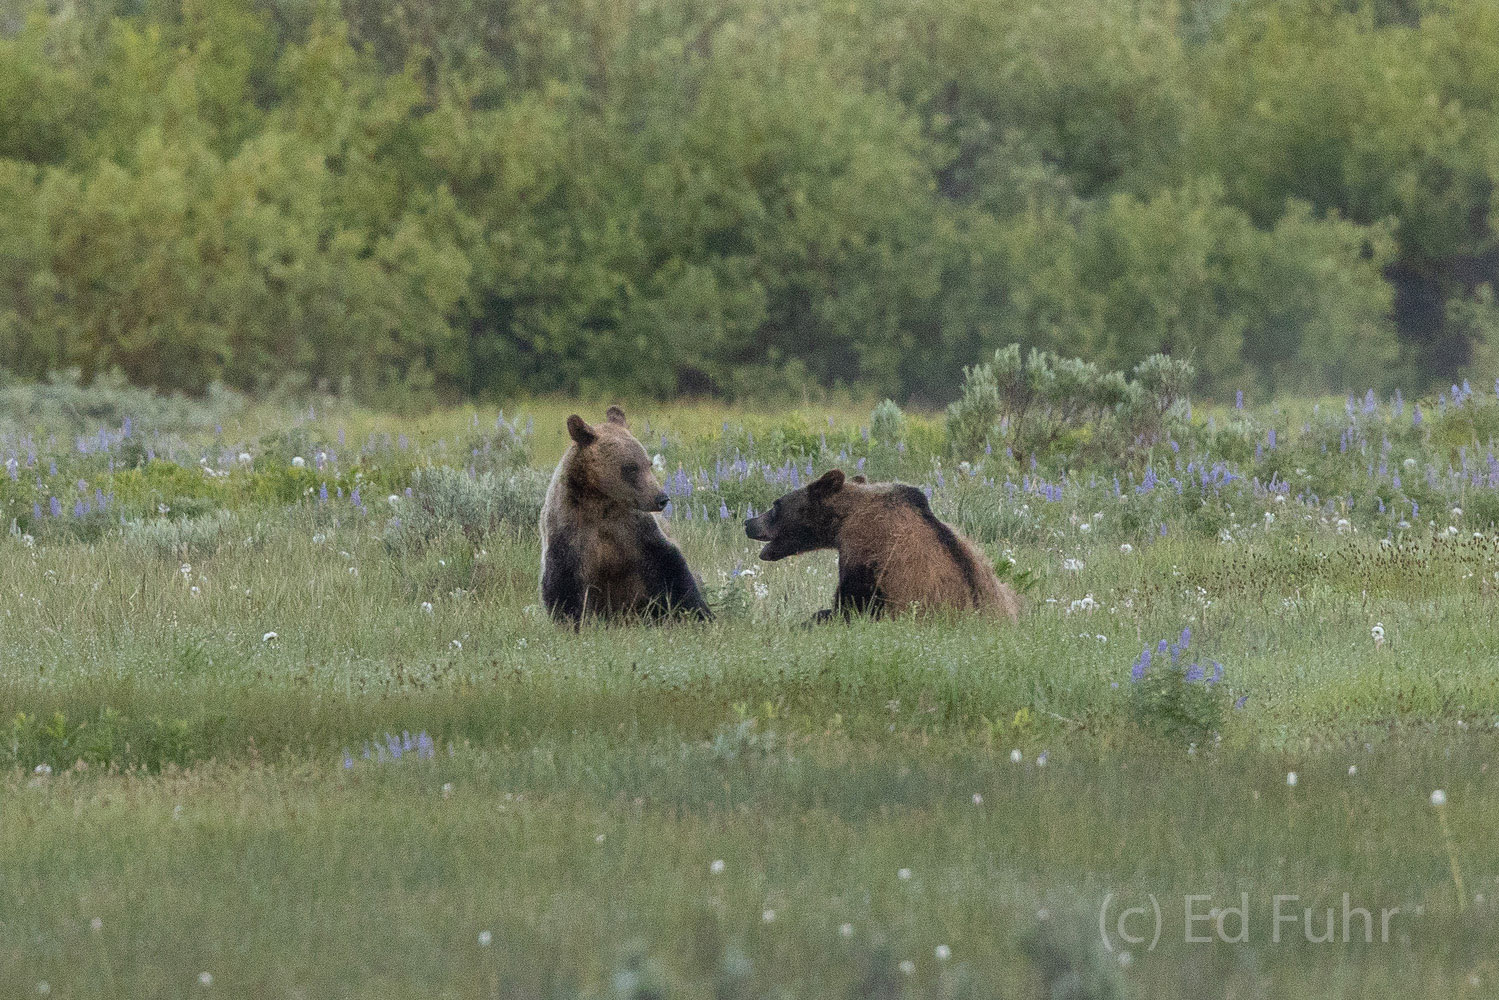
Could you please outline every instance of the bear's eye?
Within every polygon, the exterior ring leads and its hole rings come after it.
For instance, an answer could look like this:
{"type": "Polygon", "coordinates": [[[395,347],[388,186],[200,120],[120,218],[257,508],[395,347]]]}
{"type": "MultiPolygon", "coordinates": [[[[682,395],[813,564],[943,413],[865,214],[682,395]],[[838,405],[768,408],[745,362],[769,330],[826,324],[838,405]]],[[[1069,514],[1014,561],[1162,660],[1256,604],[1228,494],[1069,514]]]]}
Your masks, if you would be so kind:
{"type": "Polygon", "coordinates": [[[633,481],[638,477],[640,470],[640,466],[636,463],[625,463],[621,468],[621,473],[624,479],[628,481],[633,481]]]}

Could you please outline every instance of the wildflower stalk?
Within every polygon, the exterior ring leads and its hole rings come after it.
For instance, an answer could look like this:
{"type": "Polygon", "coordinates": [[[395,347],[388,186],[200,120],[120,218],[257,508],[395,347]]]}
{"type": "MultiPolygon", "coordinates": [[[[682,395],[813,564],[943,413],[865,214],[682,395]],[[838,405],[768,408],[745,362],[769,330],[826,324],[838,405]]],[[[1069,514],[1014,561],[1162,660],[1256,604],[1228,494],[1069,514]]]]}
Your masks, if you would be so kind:
{"type": "Polygon", "coordinates": [[[1447,854],[1457,895],[1459,913],[1464,912],[1466,908],[1466,894],[1453,840],[1449,825],[1445,815],[1445,803],[1435,806],[1443,837],[1444,847],[1447,854]]]}

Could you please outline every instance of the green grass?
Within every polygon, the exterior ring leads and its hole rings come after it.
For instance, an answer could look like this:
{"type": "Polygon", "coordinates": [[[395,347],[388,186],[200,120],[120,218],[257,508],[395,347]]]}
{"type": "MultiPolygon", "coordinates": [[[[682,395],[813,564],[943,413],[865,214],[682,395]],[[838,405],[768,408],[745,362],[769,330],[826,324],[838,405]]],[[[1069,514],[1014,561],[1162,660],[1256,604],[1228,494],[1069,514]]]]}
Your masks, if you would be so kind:
{"type": "MultiPolygon", "coordinates": [[[[352,506],[275,500],[282,468],[257,467],[212,480],[211,527],[170,548],[171,516],[143,510],[84,537],[46,519],[31,538],[0,538],[0,972],[3,995],[152,996],[1194,997],[1487,996],[1494,990],[1499,803],[1490,770],[1499,722],[1495,540],[1470,519],[1457,537],[1409,530],[1388,547],[1370,514],[1341,529],[1314,505],[1225,498],[1211,513],[1079,485],[1060,503],[1022,496],[998,511],[990,555],[1011,554],[1033,583],[1018,627],[962,618],[800,627],[834,587],[830,555],[759,565],[736,520],[674,521],[672,528],[722,611],[711,626],[558,629],[536,608],[537,538],[524,525],[391,547],[383,492],[352,506]],[[1225,666],[1208,726],[1193,740],[1142,702],[1129,670],[1141,650],[1186,628],[1193,653],[1225,666]],[[1288,923],[1273,942],[1275,895],[1341,911],[1342,897],[1374,913],[1399,906],[1389,941],[1313,944],[1288,923]],[[1113,893],[1105,925],[1153,894],[1164,908],[1159,946],[1130,945],[1128,962],[1101,947],[1098,911],[1113,893]],[[1247,944],[1185,942],[1184,895],[1234,907],[1249,893],[1247,944]],[[373,746],[402,731],[431,735],[435,756],[392,759],[373,746]]],[[[816,439],[825,413],[760,416],[699,407],[659,416],[675,463],[733,455],[725,440],[816,439]]],[[[414,463],[452,463],[475,418],[456,412],[405,423],[351,411],[333,415],[353,442],[383,432],[411,434],[414,463]]],[[[565,402],[539,404],[528,461],[544,468],[560,449],[565,402]]],[[[234,452],[276,430],[275,415],[256,410],[215,438],[234,452]]],[[[931,454],[871,455],[919,481],[931,454]]]]}

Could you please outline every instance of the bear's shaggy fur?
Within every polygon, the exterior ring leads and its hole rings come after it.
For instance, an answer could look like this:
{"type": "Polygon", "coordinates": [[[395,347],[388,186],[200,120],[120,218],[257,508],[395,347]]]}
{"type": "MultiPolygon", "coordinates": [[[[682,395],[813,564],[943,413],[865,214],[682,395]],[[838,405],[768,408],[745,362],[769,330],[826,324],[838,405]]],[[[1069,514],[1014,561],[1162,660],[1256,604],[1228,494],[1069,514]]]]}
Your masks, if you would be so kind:
{"type": "Polygon", "coordinates": [[[603,424],[591,426],[576,415],[569,416],[566,427],[573,442],[557,466],[546,496],[540,520],[542,543],[541,602],[555,619],[579,623],[586,616],[659,620],[670,617],[712,617],[680,550],[664,533],[654,513],[663,510],[668,500],[643,448],[629,430],[623,410],[612,405],[603,424]]]}
{"type": "Polygon", "coordinates": [[[816,549],[836,549],[839,557],[839,576],[832,609],[818,613],[818,621],[836,614],[866,613],[876,615],[910,609],[923,610],[952,609],[975,610],[1018,620],[1019,603],[1013,589],[1002,582],[974,546],[933,515],[924,493],[914,487],[896,483],[868,484],[862,476],[847,481],[842,470],[832,470],[806,487],[781,497],[770,510],[745,522],[747,536],[766,543],[759,556],[768,562],[816,549]]]}

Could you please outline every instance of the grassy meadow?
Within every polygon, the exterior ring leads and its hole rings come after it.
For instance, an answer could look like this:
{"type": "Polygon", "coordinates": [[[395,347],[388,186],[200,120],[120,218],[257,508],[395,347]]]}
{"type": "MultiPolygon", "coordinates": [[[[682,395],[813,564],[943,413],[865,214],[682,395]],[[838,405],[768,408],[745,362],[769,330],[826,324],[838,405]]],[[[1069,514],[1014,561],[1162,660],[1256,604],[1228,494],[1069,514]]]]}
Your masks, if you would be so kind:
{"type": "Polygon", "coordinates": [[[603,404],[541,399],[511,409],[382,416],[333,401],[280,405],[78,397],[11,395],[0,434],[0,995],[328,997],[1172,997],[1491,996],[1498,987],[1499,845],[1492,764],[1499,727],[1499,466],[1492,453],[1499,400],[1465,389],[1428,401],[1337,399],[1246,409],[1201,407],[1164,438],[1102,460],[1068,439],[1030,463],[998,450],[958,463],[940,418],[839,403],[768,412],[699,404],[627,408],[673,499],[668,521],[719,615],[709,626],[558,628],[538,609],[536,511],[570,411],[601,420],[603,404]],[[836,569],[829,553],[761,565],[740,524],[746,513],[832,466],[929,487],[935,509],[980,542],[1027,602],[1018,627],[962,618],[800,626],[831,597],[836,569]]]}

